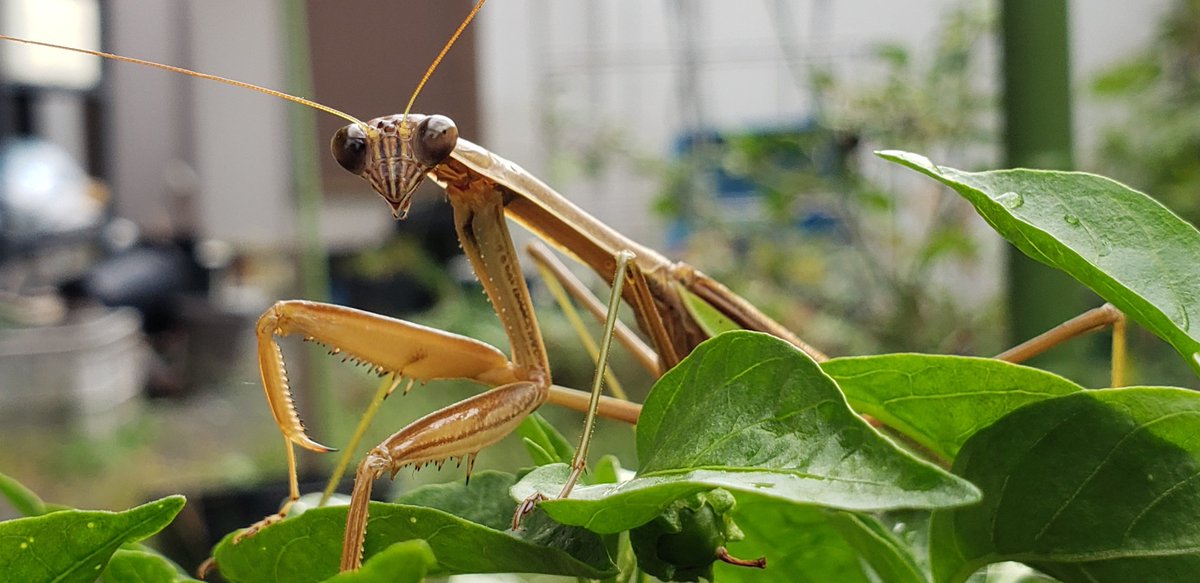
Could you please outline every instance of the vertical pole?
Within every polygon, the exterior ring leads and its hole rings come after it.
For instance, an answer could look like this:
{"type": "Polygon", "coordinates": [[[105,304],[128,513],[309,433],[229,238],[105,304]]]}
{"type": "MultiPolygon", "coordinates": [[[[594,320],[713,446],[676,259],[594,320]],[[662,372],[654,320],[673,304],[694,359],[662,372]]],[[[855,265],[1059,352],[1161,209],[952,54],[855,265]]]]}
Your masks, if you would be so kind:
{"type": "MultiPolygon", "coordinates": [[[[1006,166],[1066,170],[1073,167],[1069,55],[1068,8],[1066,0],[1003,0],[1001,7],[1006,166]]],[[[1015,343],[1033,337],[1085,310],[1088,296],[1084,288],[1065,274],[1037,262],[1010,248],[1008,258],[1008,292],[1011,341],[1015,343]]],[[[1075,347],[1052,352],[1049,359],[1063,358],[1068,350],[1075,356],[1083,354],[1075,347]]]]}

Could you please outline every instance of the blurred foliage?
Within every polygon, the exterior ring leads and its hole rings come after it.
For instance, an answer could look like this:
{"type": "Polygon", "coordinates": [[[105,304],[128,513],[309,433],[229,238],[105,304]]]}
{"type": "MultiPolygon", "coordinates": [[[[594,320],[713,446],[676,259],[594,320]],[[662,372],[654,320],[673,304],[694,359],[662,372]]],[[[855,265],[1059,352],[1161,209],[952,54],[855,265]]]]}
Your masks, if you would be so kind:
{"type": "Polygon", "coordinates": [[[1155,39],[1149,46],[1103,73],[1093,81],[1093,89],[1096,94],[1120,105],[1125,112],[1121,120],[1104,129],[1099,152],[1101,172],[1151,194],[1194,224],[1200,221],[1200,128],[1200,0],[1177,0],[1162,21],[1155,39]]]}
{"type": "MultiPolygon", "coordinates": [[[[984,152],[995,137],[990,118],[994,101],[989,92],[975,85],[993,27],[991,12],[974,8],[949,13],[929,54],[890,44],[876,47],[870,66],[882,71],[865,85],[841,80],[830,70],[811,71],[810,78],[821,114],[811,122],[796,127],[690,137],[679,162],[669,168],[657,209],[687,233],[685,257],[818,346],[835,354],[907,350],[981,353],[999,346],[998,312],[986,298],[965,297],[942,275],[977,265],[980,249],[970,229],[978,220],[967,206],[941,189],[868,174],[868,149],[901,145],[961,162],[965,153],[984,152]]],[[[989,162],[985,157],[966,164],[989,162]]]]}
{"type": "MultiPolygon", "coordinates": [[[[1097,76],[1092,83],[1092,91],[1115,110],[1112,122],[1102,129],[1095,170],[1149,194],[1193,224],[1200,224],[1200,125],[1200,0],[1177,0],[1165,13],[1154,38],[1149,45],[1097,76]]],[[[1180,386],[1194,385],[1194,377],[1174,359],[1167,357],[1170,351],[1161,340],[1138,327],[1131,327],[1129,343],[1135,379],[1162,379],[1180,386]]]]}

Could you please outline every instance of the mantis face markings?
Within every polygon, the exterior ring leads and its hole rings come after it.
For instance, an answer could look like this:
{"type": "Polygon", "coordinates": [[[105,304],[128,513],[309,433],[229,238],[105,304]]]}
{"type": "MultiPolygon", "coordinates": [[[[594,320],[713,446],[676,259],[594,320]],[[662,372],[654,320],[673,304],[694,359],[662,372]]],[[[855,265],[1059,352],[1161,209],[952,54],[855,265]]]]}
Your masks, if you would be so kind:
{"type": "Polygon", "coordinates": [[[459,132],[453,121],[442,115],[401,114],[372,119],[366,124],[350,124],[338,130],[331,140],[331,149],[336,160],[344,169],[365,179],[388,203],[395,218],[402,219],[407,215],[411,202],[411,195],[432,169],[443,162],[456,147],[459,132]]]}

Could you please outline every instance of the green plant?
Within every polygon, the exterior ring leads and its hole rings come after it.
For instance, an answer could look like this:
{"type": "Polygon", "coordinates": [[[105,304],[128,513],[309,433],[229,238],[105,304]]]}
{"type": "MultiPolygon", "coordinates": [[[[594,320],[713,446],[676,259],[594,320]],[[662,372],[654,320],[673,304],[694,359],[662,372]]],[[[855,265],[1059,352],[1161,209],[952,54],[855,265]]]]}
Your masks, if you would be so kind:
{"type": "Polygon", "coordinates": [[[1101,74],[1093,83],[1093,91],[1111,105],[1118,105],[1122,109],[1102,132],[1099,154],[1101,166],[1105,173],[1147,191],[1189,220],[1200,220],[1200,199],[1196,196],[1200,181],[1200,73],[1200,3],[1196,0],[1176,0],[1162,22],[1153,43],[1101,74]]]}
{"type": "Polygon", "coordinates": [[[906,350],[981,353],[999,349],[1003,332],[995,302],[959,293],[943,274],[980,269],[987,256],[969,207],[937,187],[901,182],[864,164],[863,145],[899,143],[955,163],[987,165],[995,130],[988,122],[994,100],[973,81],[980,78],[981,52],[993,30],[991,14],[977,9],[959,9],[947,15],[928,55],[894,44],[878,45],[863,67],[871,71],[867,81],[845,79],[825,70],[810,74],[820,113],[795,127],[762,131],[738,130],[698,139],[668,171],[657,210],[690,231],[684,243],[685,257],[817,345],[840,353],[867,353],[906,350]]]}
{"type": "MultiPolygon", "coordinates": [[[[1003,574],[1006,580],[1119,581],[1188,580],[1200,559],[1200,441],[1200,394],[1179,388],[1149,387],[1089,390],[1052,373],[991,359],[943,355],[899,354],[837,358],[819,365],[790,345],[766,335],[735,330],[708,341],[660,379],[646,401],[637,432],[638,471],[631,473],[607,456],[569,499],[543,502],[518,533],[505,531],[518,501],[535,492],[556,493],[567,475],[570,443],[536,416],[520,432],[538,468],[514,474],[486,471],[463,483],[422,487],[372,507],[363,571],[337,575],[345,510],[339,507],[313,508],[234,546],[228,537],[213,551],[223,575],[233,581],[390,581],[460,573],[532,572],[617,581],[634,580],[638,564],[680,581],[708,575],[704,554],[717,581],[883,581],[952,583],[1003,574]],[[766,569],[729,564],[715,548],[744,559],[766,558],[766,569]],[[1035,569],[1013,575],[1013,560],[1035,569]],[[870,415],[889,440],[859,415],[870,415]]],[[[1110,180],[1090,174],[1018,170],[972,173],[939,166],[919,155],[883,151],[880,156],[931,176],[960,193],[998,232],[1026,254],[1069,273],[1171,345],[1194,371],[1200,371],[1200,265],[1200,232],[1151,198],[1110,180]]],[[[146,550],[116,550],[161,528],[183,504],[177,496],[117,514],[67,510],[45,515],[43,503],[10,481],[1,489],[22,513],[42,516],[0,523],[0,569],[36,580],[89,580],[142,560],[154,563],[155,582],[182,578],[146,550]],[[84,548],[69,529],[110,528],[118,534],[84,548]],[[28,537],[48,548],[71,549],[72,555],[29,553],[28,537]]]]}
{"type": "Polygon", "coordinates": [[[120,512],[86,511],[48,504],[10,477],[0,474],[0,494],[25,517],[0,523],[0,571],[6,581],[55,581],[88,583],[99,580],[105,582],[145,581],[174,582],[192,581],[170,560],[138,543],[167,526],[184,506],[183,496],[171,496],[120,512]]]}

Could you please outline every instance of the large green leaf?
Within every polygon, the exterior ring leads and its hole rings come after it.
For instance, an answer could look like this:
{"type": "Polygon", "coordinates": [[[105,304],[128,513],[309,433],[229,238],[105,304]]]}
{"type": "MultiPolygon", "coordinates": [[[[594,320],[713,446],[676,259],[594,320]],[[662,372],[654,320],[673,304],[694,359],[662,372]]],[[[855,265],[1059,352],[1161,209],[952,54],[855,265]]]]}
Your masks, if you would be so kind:
{"type": "Polygon", "coordinates": [[[172,496],[121,512],[65,510],[34,517],[17,519],[0,523],[0,570],[6,580],[33,583],[44,581],[90,583],[98,578],[114,552],[124,544],[141,540],[153,535],[170,523],[185,503],[183,496],[172,496]]]}
{"type": "Polygon", "coordinates": [[[1200,285],[1200,231],[1151,198],[1110,179],[1085,173],[1025,170],[1021,169],[973,173],[936,165],[921,155],[889,150],[878,155],[927,174],[959,192],[1006,239],[1030,257],[1064,271],[1171,344],[1200,373],[1200,285]]]}
{"type": "Polygon", "coordinates": [[[489,470],[472,475],[469,483],[457,482],[426,485],[408,491],[395,498],[394,503],[434,508],[497,530],[505,530],[510,527],[517,503],[508,494],[516,479],[513,474],[489,470]]]}
{"type": "MultiPolygon", "coordinates": [[[[441,510],[417,506],[372,502],[364,553],[367,559],[398,542],[417,539],[426,540],[437,559],[438,566],[430,571],[440,574],[514,572],[545,573],[594,578],[610,575],[612,566],[605,553],[603,542],[593,534],[587,543],[564,538],[554,525],[532,523],[528,518],[520,537],[466,520],[441,510]],[[573,551],[583,548],[589,551],[586,562],[563,548],[573,551]],[[559,538],[542,536],[547,531],[554,531],[559,538]]],[[[309,510],[300,516],[276,524],[237,545],[232,544],[232,533],[215,548],[214,555],[223,577],[235,582],[264,582],[297,583],[321,581],[337,574],[346,519],[346,507],[328,507],[309,510]]]]}
{"type": "Polygon", "coordinates": [[[821,583],[831,581],[850,583],[877,581],[893,583],[928,583],[927,567],[918,560],[917,554],[926,552],[923,538],[915,544],[907,539],[907,524],[893,521],[885,523],[872,516],[844,511],[832,511],[812,506],[795,505],[757,497],[738,503],[733,512],[736,523],[745,535],[745,540],[728,545],[732,555],[745,559],[762,556],[767,558],[766,570],[757,570],[717,563],[716,568],[717,580],[724,582],[766,583],[773,582],[821,583]]]}
{"type": "Polygon", "coordinates": [[[945,459],[952,460],[965,440],[974,433],[1014,410],[1029,403],[1083,390],[1080,386],[1062,377],[1041,370],[991,359],[955,356],[912,354],[890,354],[875,356],[836,358],[820,364],[827,374],[835,379],[855,410],[874,417],[945,459]]]}
{"type": "Polygon", "coordinates": [[[881,580],[891,583],[927,583],[928,577],[924,566],[920,563],[915,555],[913,546],[899,536],[897,531],[886,526],[874,517],[862,514],[843,511],[830,512],[829,518],[831,523],[848,543],[857,551],[859,556],[871,566],[881,580]]]}
{"type": "MultiPolygon", "coordinates": [[[[784,501],[852,510],[947,507],[977,501],[978,493],[974,486],[904,452],[882,437],[849,408],[837,385],[807,355],[785,342],[766,334],[739,331],[726,333],[700,345],[683,362],[662,377],[646,400],[639,422],[637,440],[642,467],[635,479],[615,485],[606,484],[576,488],[569,499],[547,501],[541,505],[555,520],[604,533],[618,532],[646,523],[676,499],[698,491],[719,487],[733,491],[738,498],[757,495],[784,501]]],[[[543,466],[518,483],[513,495],[523,498],[536,490],[555,496],[564,471],[561,466],[543,466]]]]}
{"type": "Polygon", "coordinates": [[[867,583],[871,581],[855,548],[850,545],[829,521],[829,513],[820,507],[796,505],[765,498],[739,501],[733,512],[734,519],[746,537],[742,541],[728,544],[729,553],[739,558],[750,559],[762,556],[767,558],[766,568],[761,570],[729,565],[718,562],[715,566],[716,581],[725,582],[768,583],[823,583],[831,581],[846,583],[867,583]]]}
{"type": "Polygon", "coordinates": [[[1034,403],[1018,410],[975,434],[964,444],[952,470],[976,484],[985,492],[982,505],[934,512],[931,530],[931,557],[937,582],[960,582],[985,563],[1016,559],[1067,581],[1191,581],[1200,571],[1200,422],[1200,394],[1177,388],[1133,388],[1082,392],[1034,403]]]}

